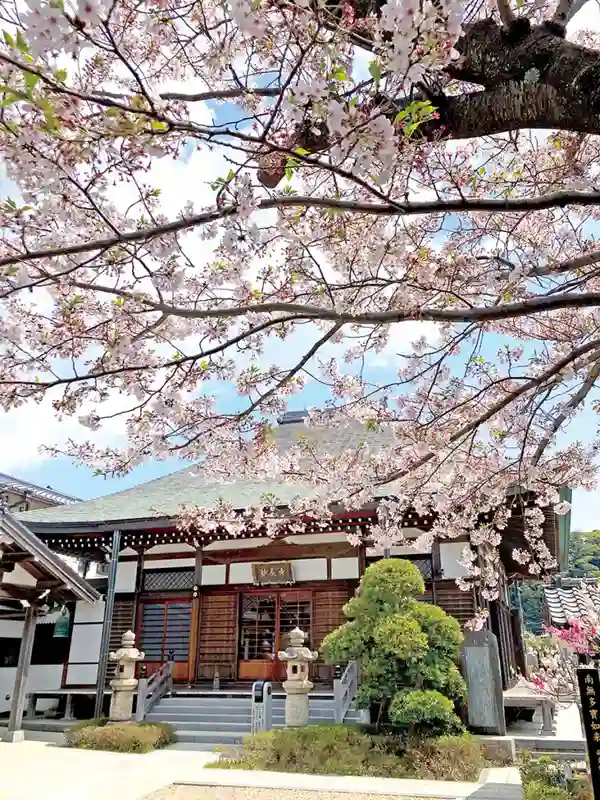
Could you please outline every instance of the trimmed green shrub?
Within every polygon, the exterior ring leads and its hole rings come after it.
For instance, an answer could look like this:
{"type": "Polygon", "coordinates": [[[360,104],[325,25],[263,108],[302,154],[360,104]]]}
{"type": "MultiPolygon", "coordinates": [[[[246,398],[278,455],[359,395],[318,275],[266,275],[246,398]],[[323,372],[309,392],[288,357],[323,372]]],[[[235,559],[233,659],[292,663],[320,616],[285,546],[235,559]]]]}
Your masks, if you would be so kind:
{"type": "Polygon", "coordinates": [[[439,692],[430,690],[424,691],[416,690],[408,691],[397,692],[392,699],[388,711],[389,718],[393,725],[405,729],[416,728],[422,736],[435,735],[445,733],[459,733],[464,728],[455,713],[452,701],[439,692]]]}
{"type": "Polygon", "coordinates": [[[476,781],[485,763],[481,747],[475,738],[467,734],[436,739],[407,741],[398,736],[371,735],[349,725],[324,725],[274,730],[245,738],[242,754],[224,752],[224,758],[208,766],[220,769],[224,768],[335,775],[361,775],[379,777],[416,778],[476,781]]]}
{"type": "Polygon", "coordinates": [[[174,729],[166,723],[136,723],[108,724],[105,719],[83,721],[74,725],[65,732],[65,736],[68,746],[82,749],[132,753],[144,753],[164,747],[177,739],[174,729]]]}
{"type": "Polygon", "coordinates": [[[328,664],[337,664],[357,659],[361,666],[361,679],[356,698],[357,708],[371,708],[378,731],[390,723],[400,732],[424,736],[439,733],[455,733],[463,729],[456,712],[463,706],[466,698],[466,686],[457,667],[463,638],[460,624],[440,608],[414,599],[424,593],[424,583],[419,570],[408,561],[400,559],[384,559],[368,567],[363,576],[357,595],[344,606],[344,613],[348,621],[325,638],[321,650],[328,664]]]}

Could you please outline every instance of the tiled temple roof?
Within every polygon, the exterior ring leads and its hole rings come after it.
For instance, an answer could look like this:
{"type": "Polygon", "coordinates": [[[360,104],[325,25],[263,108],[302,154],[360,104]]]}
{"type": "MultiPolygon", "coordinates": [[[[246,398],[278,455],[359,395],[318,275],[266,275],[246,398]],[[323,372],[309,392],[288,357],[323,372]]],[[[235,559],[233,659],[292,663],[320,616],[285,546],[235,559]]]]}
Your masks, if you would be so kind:
{"type": "Polygon", "coordinates": [[[557,625],[564,625],[573,619],[585,619],[589,614],[590,608],[595,609],[596,613],[600,614],[600,587],[596,579],[573,579],[563,578],[554,585],[544,587],[545,596],[549,611],[552,624],[557,625]]]}
{"type": "Polygon", "coordinates": [[[50,487],[42,487],[21,479],[4,473],[0,473],[0,494],[4,491],[9,491],[19,495],[38,499],[41,501],[51,503],[54,505],[66,505],[78,502],[78,498],[73,497],[57,491],[50,487]]]}

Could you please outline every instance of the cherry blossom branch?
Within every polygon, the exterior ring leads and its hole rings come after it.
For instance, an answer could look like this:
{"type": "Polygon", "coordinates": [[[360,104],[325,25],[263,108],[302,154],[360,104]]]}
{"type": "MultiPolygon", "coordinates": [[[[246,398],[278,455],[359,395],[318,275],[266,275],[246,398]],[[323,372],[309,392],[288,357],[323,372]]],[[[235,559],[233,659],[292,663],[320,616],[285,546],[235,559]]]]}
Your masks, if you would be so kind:
{"type": "Polygon", "coordinates": [[[556,415],[547,433],[540,442],[531,460],[532,465],[535,467],[539,462],[546,449],[556,434],[572,412],[578,408],[595,385],[600,375],[600,360],[597,360],[590,368],[587,376],[582,385],[560,413],[556,415]]]}
{"type": "MultiPolygon", "coordinates": [[[[257,210],[296,208],[317,208],[332,209],[354,214],[362,213],[383,216],[408,216],[431,214],[483,212],[494,213],[512,213],[544,210],[556,207],[563,208],[569,205],[587,207],[600,205],[600,192],[563,191],[534,197],[498,200],[493,198],[462,198],[445,200],[379,203],[375,203],[310,196],[280,196],[259,201],[256,205],[257,210]]],[[[0,258],[0,267],[10,266],[21,262],[107,249],[125,243],[140,242],[196,227],[235,215],[239,210],[238,205],[230,205],[223,208],[205,212],[161,225],[121,233],[117,236],[61,246],[50,249],[36,250],[14,256],[0,258]]]]}
{"type": "MultiPolygon", "coordinates": [[[[483,414],[479,416],[461,428],[451,436],[449,443],[453,444],[469,434],[487,422],[520,397],[533,389],[539,389],[579,358],[600,348],[600,339],[596,339],[578,348],[568,355],[556,362],[539,376],[522,385],[495,404],[483,414]]],[[[430,453],[419,459],[407,469],[391,473],[377,484],[384,485],[400,479],[406,475],[410,470],[415,470],[428,463],[434,456],[434,452],[430,453]]]]}

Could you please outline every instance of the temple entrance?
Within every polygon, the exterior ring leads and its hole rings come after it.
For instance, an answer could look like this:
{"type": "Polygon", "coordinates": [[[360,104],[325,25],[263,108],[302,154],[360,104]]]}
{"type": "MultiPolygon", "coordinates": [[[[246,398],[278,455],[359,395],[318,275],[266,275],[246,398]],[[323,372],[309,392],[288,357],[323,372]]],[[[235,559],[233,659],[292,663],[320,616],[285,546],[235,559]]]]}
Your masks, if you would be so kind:
{"type": "Polygon", "coordinates": [[[297,626],[302,629],[307,636],[306,646],[310,647],[312,638],[312,605],[311,592],[266,590],[239,594],[238,680],[269,680],[280,681],[285,679],[286,665],[277,659],[277,653],[288,646],[288,633],[297,626]]]}

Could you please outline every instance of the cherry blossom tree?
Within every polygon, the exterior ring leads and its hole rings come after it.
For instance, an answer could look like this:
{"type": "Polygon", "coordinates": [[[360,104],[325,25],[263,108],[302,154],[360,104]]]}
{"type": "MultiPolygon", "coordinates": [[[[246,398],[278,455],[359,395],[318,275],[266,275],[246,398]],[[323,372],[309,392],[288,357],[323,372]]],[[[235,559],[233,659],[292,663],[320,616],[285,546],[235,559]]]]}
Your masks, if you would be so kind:
{"type": "MultiPolygon", "coordinates": [[[[6,411],[50,399],[57,415],[74,417],[96,432],[117,415],[126,421],[127,442],[120,447],[74,442],[65,451],[110,473],[123,474],[144,460],[177,456],[198,463],[216,479],[247,476],[313,486],[312,498],[291,503],[290,514],[328,515],[332,499],[351,509],[385,493],[374,535],[383,542],[398,536],[398,517],[409,507],[435,516],[430,538],[472,533],[472,547],[496,548],[511,511],[504,499],[516,485],[538,497],[525,511],[526,548],[513,554],[537,574],[553,561],[542,540],[543,504],[565,514],[557,486],[594,486],[599,442],[594,425],[583,443],[560,436],[586,407],[595,409],[595,387],[600,371],[600,248],[597,243],[600,106],[600,53],[594,32],[566,35],[581,0],[342,0],[0,0],[4,32],[1,47],[0,141],[9,188],[1,205],[0,300],[0,403],[6,411]],[[273,421],[310,382],[327,393],[328,409],[312,412],[308,424],[359,425],[388,434],[388,445],[322,453],[307,439],[282,454],[272,434],[273,421]],[[164,201],[169,172],[180,175],[180,197],[164,201]],[[373,366],[382,352],[394,354],[384,381],[373,366]],[[234,387],[236,403],[219,403],[218,386],[234,387]]],[[[245,523],[226,506],[194,512],[196,521],[235,527],[245,523]]],[[[277,527],[272,496],[248,518],[277,527]]],[[[483,567],[467,552],[474,576],[483,567]]]]}

